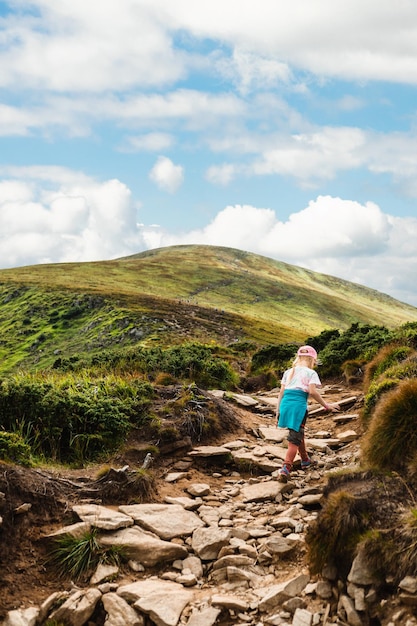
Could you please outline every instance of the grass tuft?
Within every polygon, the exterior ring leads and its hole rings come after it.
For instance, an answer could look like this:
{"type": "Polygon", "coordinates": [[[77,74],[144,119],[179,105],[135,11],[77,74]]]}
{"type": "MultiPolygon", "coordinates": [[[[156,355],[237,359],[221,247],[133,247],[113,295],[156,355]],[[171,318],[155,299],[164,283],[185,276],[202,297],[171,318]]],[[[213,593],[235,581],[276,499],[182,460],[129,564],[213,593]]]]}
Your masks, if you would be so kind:
{"type": "Polygon", "coordinates": [[[386,393],[376,405],[368,430],[363,437],[362,444],[361,458],[364,465],[378,470],[404,472],[410,462],[415,462],[415,451],[417,447],[417,433],[415,425],[417,400],[417,379],[402,380],[392,391],[386,393]]]}
{"type": "Polygon", "coordinates": [[[55,568],[58,576],[62,578],[68,578],[76,581],[92,573],[97,567],[101,563],[120,565],[124,557],[124,550],[119,546],[112,546],[109,548],[104,548],[100,546],[97,536],[98,532],[94,527],[78,537],[67,534],[63,535],[56,539],[54,547],[51,551],[48,562],[55,568]]]}

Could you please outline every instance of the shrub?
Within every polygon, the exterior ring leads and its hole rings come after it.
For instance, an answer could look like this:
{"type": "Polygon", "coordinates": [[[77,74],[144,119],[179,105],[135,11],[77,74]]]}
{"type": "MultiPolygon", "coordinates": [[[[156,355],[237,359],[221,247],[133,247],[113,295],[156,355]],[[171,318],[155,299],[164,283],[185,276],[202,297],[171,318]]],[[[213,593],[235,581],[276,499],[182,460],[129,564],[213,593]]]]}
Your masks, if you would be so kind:
{"type": "Polygon", "coordinates": [[[70,363],[59,359],[55,361],[54,368],[66,370],[70,369],[79,371],[86,368],[105,372],[110,369],[121,374],[129,372],[139,373],[147,376],[152,380],[158,379],[161,374],[170,375],[175,379],[195,383],[203,387],[217,387],[221,389],[235,388],[238,378],[228,361],[218,355],[223,354],[225,348],[215,345],[207,345],[196,342],[187,342],[181,345],[167,348],[153,347],[149,348],[141,347],[130,348],[125,350],[103,352],[91,358],[89,362],[85,360],[74,361],[70,363]]]}
{"type": "Polygon", "coordinates": [[[325,331],[316,337],[309,338],[306,343],[310,343],[318,350],[320,359],[322,363],[321,372],[323,376],[327,376],[340,374],[342,365],[345,361],[361,359],[367,361],[384,345],[392,340],[392,332],[382,326],[362,325],[355,323],[342,333],[338,331],[325,331]],[[324,338],[328,339],[328,343],[324,344],[324,338]]]}
{"type": "Polygon", "coordinates": [[[371,374],[367,372],[366,376],[370,381],[364,399],[364,407],[362,413],[363,424],[366,425],[379,401],[386,392],[395,388],[400,382],[400,381],[417,377],[417,354],[413,351],[410,355],[408,348],[400,347],[392,348],[388,350],[382,349],[380,358],[378,353],[371,363],[369,368],[370,372],[374,372],[374,378],[371,380],[371,374]],[[398,360],[405,356],[404,360],[398,360]]]}
{"type": "Polygon", "coordinates": [[[373,380],[382,374],[388,369],[394,365],[404,361],[405,358],[410,355],[413,351],[410,347],[403,345],[389,344],[381,348],[377,353],[367,364],[365,368],[364,385],[364,391],[368,390],[373,380]]]}
{"type": "Polygon", "coordinates": [[[415,453],[417,441],[417,432],[415,427],[417,408],[417,379],[409,379],[400,382],[393,390],[385,394],[376,406],[368,431],[365,433],[362,444],[362,459],[364,464],[370,467],[386,471],[404,471],[407,465],[412,459],[415,453]]]}
{"type": "Polygon", "coordinates": [[[389,576],[397,586],[405,576],[417,576],[417,512],[414,508],[402,514],[394,528],[390,528],[371,533],[365,537],[363,544],[363,548],[366,554],[367,560],[371,568],[376,571],[380,570],[386,580],[389,576]]]}
{"type": "Polygon", "coordinates": [[[377,404],[386,392],[395,389],[399,381],[395,378],[383,378],[382,380],[373,382],[364,398],[364,404],[361,417],[363,425],[367,427],[372,414],[377,404]]]}
{"type": "Polygon", "coordinates": [[[351,360],[345,361],[341,367],[342,372],[347,384],[351,384],[362,378],[365,363],[363,360],[355,359],[351,360]]]}
{"type": "Polygon", "coordinates": [[[0,431],[0,459],[5,461],[17,463],[27,466],[31,465],[31,448],[18,433],[10,432],[0,431]]]}
{"type": "Polygon", "coordinates": [[[131,427],[140,425],[146,418],[145,411],[153,391],[151,384],[133,379],[129,381],[112,376],[101,378],[78,377],[68,374],[63,376],[40,374],[21,374],[3,380],[0,384],[0,424],[5,430],[18,431],[23,429],[28,433],[27,442],[31,444],[33,453],[62,462],[76,462],[80,464],[105,452],[115,450],[126,437],[131,427]]]}
{"type": "Polygon", "coordinates": [[[308,555],[311,572],[316,574],[320,573],[325,565],[337,565],[340,572],[346,575],[350,567],[355,550],[360,538],[366,527],[366,520],[369,503],[364,499],[359,498],[342,489],[334,492],[329,495],[326,505],[315,522],[309,528],[306,535],[306,540],[308,548],[308,555]]]}
{"type": "Polygon", "coordinates": [[[283,372],[288,366],[290,361],[294,359],[298,346],[295,344],[283,344],[281,345],[270,345],[260,349],[252,357],[250,369],[252,375],[263,373],[266,369],[274,369],[283,372]]]}

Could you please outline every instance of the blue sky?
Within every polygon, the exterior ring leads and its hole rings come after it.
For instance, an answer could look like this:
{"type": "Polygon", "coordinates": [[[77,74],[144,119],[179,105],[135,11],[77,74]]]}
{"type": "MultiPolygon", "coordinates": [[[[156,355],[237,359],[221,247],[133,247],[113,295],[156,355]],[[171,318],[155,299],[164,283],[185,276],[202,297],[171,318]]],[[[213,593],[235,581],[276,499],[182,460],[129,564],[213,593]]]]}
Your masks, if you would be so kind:
{"type": "Polygon", "coordinates": [[[417,6],[413,0],[351,0],[341,3],[330,0],[213,0],[209,3],[198,0],[37,0],[0,3],[0,268],[42,263],[112,259],[161,246],[194,243],[235,247],[360,283],[417,306],[417,6]]]}

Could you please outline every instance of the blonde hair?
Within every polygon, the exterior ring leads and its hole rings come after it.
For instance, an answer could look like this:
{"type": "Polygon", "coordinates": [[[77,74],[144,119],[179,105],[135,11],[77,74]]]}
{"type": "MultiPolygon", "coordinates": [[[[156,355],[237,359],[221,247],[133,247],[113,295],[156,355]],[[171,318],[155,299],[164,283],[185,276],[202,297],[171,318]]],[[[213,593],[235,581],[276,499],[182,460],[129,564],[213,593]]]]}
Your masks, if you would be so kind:
{"type": "Polygon", "coordinates": [[[294,367],[301,364],[313,369],[316,360],[313,356],[307,355],[297,355],[294,360],[292,366],[294,367]]]}
{"type": "Polygon", "coordinates": [[[307,367],[313,370],[316,360],[315,358],[309,355],[297,355],[294,360],[292,366],[290,374],[289,373],[287,384],[291,381],[294,375],[295,371],[295,367],[298,365],[302,365],[307,367]]]}

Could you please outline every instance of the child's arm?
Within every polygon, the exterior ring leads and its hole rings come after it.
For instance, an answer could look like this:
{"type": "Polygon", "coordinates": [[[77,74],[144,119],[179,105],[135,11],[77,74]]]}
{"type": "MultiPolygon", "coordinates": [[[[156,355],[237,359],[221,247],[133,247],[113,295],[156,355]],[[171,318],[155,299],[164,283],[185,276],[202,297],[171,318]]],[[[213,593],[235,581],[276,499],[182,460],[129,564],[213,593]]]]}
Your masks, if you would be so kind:
{"type": "Polygon", "coordinates": [[[325,409],[333,412],[336,411],[340,411],[340,406],[336,403],[327,404],[318,391],[316,386],[314,383],[310,383],[309,386],[309,396],[311,397],[324,407],[325,409]]]}
{"type": "Polygon", "coordinates": [[[279,409],[282,397],[285,390],[285,386],[281,384],[280,392],[279,392],[277,405],[276,416],[277,423],[278,425],[279,413],[279,409]]]}

